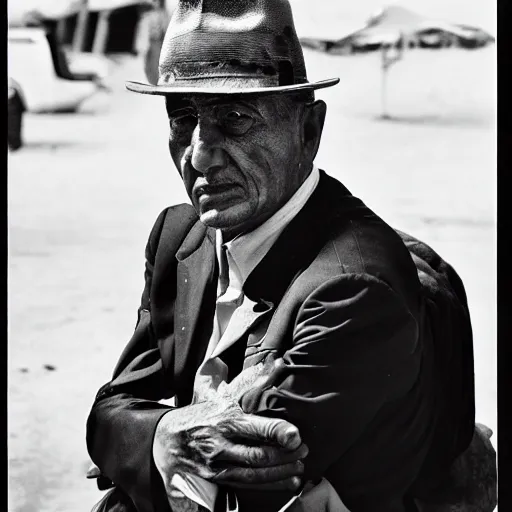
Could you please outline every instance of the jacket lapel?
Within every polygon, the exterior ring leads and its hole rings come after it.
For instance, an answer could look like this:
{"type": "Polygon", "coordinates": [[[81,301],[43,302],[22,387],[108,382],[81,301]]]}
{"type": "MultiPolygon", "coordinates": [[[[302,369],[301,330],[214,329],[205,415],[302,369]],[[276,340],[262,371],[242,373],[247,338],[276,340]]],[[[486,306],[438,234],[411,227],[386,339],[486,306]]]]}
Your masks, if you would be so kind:
{"type": "Polygon", "coordinates": [[[174,320],[174,333],[175,337],[174,350],[174,374],[175,382],[181,388],[189,384],[205,353],[211,332],[215,303],[216,280],[218,272],[215,255],[214,230],[206,228],[201,222],[197,222],[190,232],[176,256],[178,262],[177,269],[176,298],[174,320]]]}

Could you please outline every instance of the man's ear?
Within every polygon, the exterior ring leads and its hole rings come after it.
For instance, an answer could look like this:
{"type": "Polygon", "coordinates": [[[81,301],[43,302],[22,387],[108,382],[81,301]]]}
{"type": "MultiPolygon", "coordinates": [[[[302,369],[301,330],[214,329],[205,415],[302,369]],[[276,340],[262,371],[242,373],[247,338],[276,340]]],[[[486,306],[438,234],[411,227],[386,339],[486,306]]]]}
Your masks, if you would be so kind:
{"type": "Polygon", "coordinates": [[[327,106],[325,102],[321,100],[316,100],[316,101],[305,106],[303,129],[303,139],[305,154],[306,157],[312,161],[314,160],[318,151],[325,119],[327,106]]]}

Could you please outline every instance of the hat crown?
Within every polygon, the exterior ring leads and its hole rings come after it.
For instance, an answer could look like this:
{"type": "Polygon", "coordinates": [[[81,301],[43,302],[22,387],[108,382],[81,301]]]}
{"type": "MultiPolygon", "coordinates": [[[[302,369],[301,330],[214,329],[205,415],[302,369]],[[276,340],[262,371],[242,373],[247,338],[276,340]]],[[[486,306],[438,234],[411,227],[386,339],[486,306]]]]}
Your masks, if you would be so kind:
{"type": "Polygon", "coordinates": [[[302,49],[295,30],[291,8],[288,0],[180,0],[171,18],[161,49],[159,65],[159,84],[164,85],[180,82],[190,84],[205,79],[217,81],[237,80],[246,81],[256,80],[271,87],[276,86],[308,83],[302,49]]]}

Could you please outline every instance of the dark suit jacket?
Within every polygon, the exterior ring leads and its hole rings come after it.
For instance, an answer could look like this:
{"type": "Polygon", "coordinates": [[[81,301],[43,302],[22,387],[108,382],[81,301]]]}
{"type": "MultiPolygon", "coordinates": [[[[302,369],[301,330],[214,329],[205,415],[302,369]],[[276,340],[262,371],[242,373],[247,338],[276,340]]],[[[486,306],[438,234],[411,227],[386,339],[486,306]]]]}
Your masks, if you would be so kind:
{"type": "MultiPolygon", "coordinates": [[[[429,480],[443,463],[468,445],[472,434],[436,433],[442,411],[432,336],[431,314],[418,277],[418,270],[402,238],[412,247],[417,241],[393,230],[341,184],[323,172],[317,189],[246,281],[243,292],[258,305],[258,321],[225,355],[232,375],[270,355],[283,357],[287,366],[270,388],[251,390],[240,402],[246,412],[284,418],[297,425],[310,451],[305,463],[306,478],[314,481],[325,475],[352,512],[402,510],[405,495],[428,493],[429,480]]],[[[100,388],[88,421],[87,440],[90,456],[106,476],[129,495],[140,512],[168,510],[163,487],[152,460],[152,440],[158,421],[170,408],[155,402],[175,395],[178,407],[190,404],[195,373],[204,356],[212,328],[218,272],[214,246],[214,230],[203,226],[190,205],[180,205],[163,211],[152,230],[146,250],[146,280],[135,332],[120,358],[111,382],[100,388]]],[[[276,510],[290,497],[288,493],[239,493],[242,510],[276,510]]],[[[424,276],[433,270],[425,263],[424,276]]]]}

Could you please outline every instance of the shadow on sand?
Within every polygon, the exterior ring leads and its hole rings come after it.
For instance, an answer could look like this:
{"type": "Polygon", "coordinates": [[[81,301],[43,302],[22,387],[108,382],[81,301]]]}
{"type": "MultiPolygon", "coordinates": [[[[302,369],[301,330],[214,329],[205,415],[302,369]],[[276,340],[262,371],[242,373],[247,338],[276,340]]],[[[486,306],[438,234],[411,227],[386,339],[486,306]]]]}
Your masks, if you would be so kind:
{"type": "Polygon", "coordinates": [[[431,115],[416,115],[408,116],[383,114],[373,118],[377,121],[406,125],[436,126],[440,127],[475,128],[488,127],[493,125],[495,121],[491,116],[453,116],[431,115]]]}
{"type": "Polygon", "coordinates": [[[35,150],[39,150],[56,151],[62,149],[68,149],[73,148],[84,147],[85,145],[77,141],[26,141],[21,148],[15,151],[17,153],[23,153],[26,151],[35,150]]]}
{"type": "Polygon", "coordinates": [[[91,102],[96,99],[97,98],[92,98],[90,103],[86,100],[80,106],[67,109],[54,110],[50,111],[43,111],[31,114],[36,116],[39,118],[47,117],[64,119],[73,117],[71,116],[88,117],[101,116],[109,112],[109,106],[101,104],[99,105],[91,102]]]}

